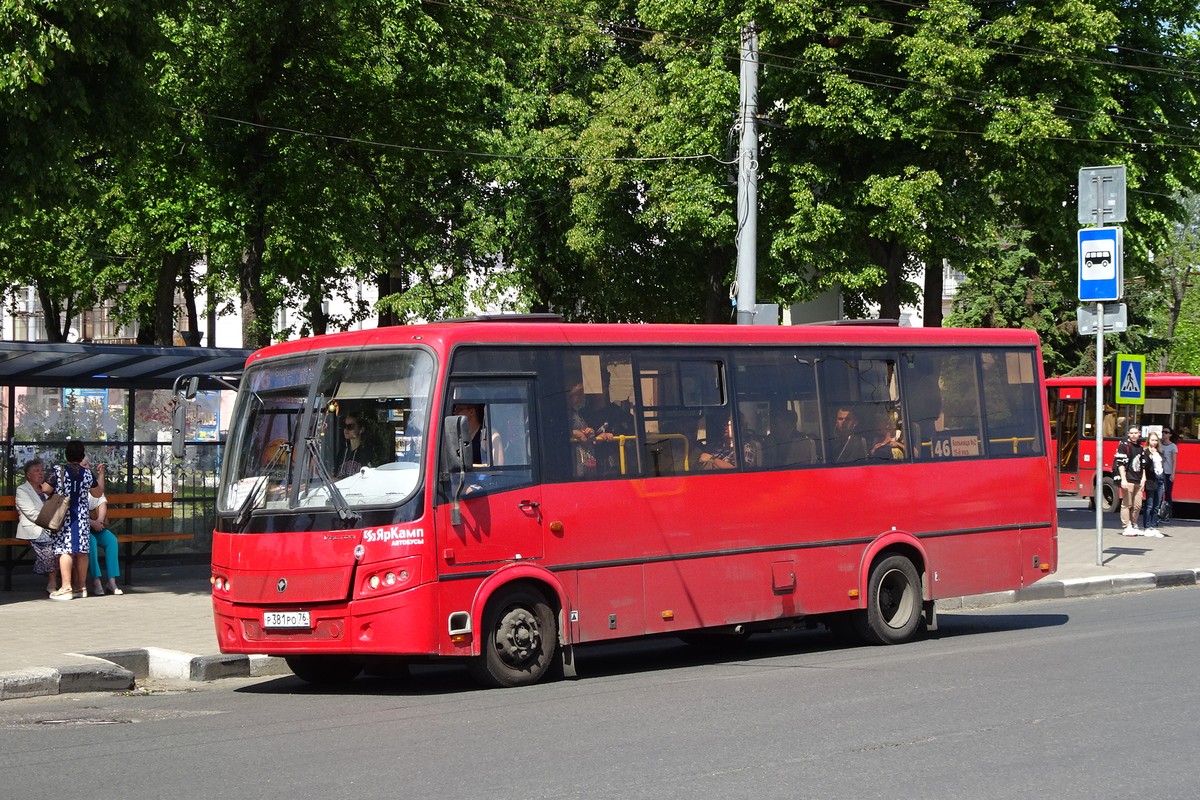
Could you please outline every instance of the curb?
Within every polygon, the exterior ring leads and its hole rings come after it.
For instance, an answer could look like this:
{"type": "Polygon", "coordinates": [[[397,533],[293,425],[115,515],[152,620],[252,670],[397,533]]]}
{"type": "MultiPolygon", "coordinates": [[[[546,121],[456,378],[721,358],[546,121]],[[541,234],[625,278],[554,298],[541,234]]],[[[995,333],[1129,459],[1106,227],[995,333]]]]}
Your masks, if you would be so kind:
{"type": "Polygon", "coordinates": [[[57,667],[36,667],[0,673],[0,700],[46,696],[77,692],[127,691],[135,688],[137,680],[213,681],[223,678],[246,677],[262,677],[291,674],[283,658],[260,655],[198,655],[153,647],[74,654],[96,660],[94,664],[75,664],[57,667]]]}
{"type": "Polygon", "coordinates": [[[1116,594],[1153,589],[1196,585],[1200,584],[1200,568],[1149,573],[1132,573],[1116,576],[1069,579],[1057,581],[1041,581],[1024,589],[961,597],[938,599],[937,604],[939,610],[979,608],[1018,602],[1116,594]]]}
{"type": "MultiPolygon", "coordinates": [[[[50,667],[36,667],[0,673],[0,701],[77,692],[127,691],[135,688],[137,680],[213,681],[226,678],[286,675],[291,672],[283,658],[260,655],[198,655],[159,648],[149,647],[75,654],[92,659],[95,663],[50,667]]],[[[1116,594],[1153,589],[1200,585],[1200,568],[1149,573],[1133,573],[1117,576],[1038,582],[1025,589],[937,600],[938,611],[979,608],[1018,602],[1116,594]]]]}

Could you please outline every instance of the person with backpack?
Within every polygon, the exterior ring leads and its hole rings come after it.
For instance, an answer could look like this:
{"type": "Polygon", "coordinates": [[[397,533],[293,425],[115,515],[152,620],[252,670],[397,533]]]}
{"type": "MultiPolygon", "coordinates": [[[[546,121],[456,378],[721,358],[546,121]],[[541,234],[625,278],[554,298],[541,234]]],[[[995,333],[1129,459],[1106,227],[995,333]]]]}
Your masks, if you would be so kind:
{"type": "Polygon", "coordinates": [[[1123,527],[1122,535],[1129,537],[1141,535],[1136,526],[1142,503],[1142,496],[1145,486],[1145,473],[1143,467],[1143,450],[1140,444],[1140,428],[1135,425],[1128,427],[1126,438],[1117,447],[1113,462],[1114,468],[1121,490],[1121,503],[1120,514],[1123,527]]]}

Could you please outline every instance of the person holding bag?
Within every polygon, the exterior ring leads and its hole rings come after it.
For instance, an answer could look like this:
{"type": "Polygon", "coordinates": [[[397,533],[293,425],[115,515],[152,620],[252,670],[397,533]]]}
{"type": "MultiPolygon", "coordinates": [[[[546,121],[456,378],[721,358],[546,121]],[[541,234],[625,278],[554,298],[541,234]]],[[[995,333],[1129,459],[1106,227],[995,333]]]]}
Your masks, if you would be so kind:
{"type": "Polygon", "coordinates": [[[51,532],[38,522],[47,498],[54,490],[45,480],[45,468],[41,459],[34,458],[22,465],[26,481],[16,488],[14,503],[18,513],[17,538],[28,541],[34,553],[34,573],[47,576],[47,593],[54,593],[56,586],[55,575],[56,571],[51,532]]]}
{"type": "Polygon", "coordinates": [[[65,450],[66,464],[56,468],[56,492],[66,498],[68,505],[62,528],[53,534],[54,552],[59,558],[60,588],[49,595],[52,600],[65,600],[87,597],[86,581],[89,562],[90,516],[88,493],[97,496],[104,494],[104,465],[100,464],[95,471],[82,463],[86,455],[83,443],[75,439],[67,443],[65,450]]]}

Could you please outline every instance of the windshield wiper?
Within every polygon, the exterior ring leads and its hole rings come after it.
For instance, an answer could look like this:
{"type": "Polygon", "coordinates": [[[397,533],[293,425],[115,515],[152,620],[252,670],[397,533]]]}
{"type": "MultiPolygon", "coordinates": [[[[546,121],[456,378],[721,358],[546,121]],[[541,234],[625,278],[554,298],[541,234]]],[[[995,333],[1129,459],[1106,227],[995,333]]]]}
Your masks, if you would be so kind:
{"type": "Polygon", "coordinates": [[[307,448],[313,462],[314,468],[320,478],[328,488],[329,494],[339,518],[346,524],[357,521],[362,518],[360,513],[352,509],[332,478],[325,465],[315,438],[308,438],[307,443],[307,448]]]}

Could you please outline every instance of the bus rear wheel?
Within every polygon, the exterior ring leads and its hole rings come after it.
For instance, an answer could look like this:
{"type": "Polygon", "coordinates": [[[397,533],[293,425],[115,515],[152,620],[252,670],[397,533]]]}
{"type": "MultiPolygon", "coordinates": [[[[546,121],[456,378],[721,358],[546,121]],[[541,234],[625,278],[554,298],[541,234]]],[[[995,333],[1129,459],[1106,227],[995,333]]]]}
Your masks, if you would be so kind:
{"type": "Polygon", "coordinates": [[[1120,500],[1118,491],[1114,480],[1110,477],[1104,477],[1102,480],[1102,511],[1106,513],[1112,513],[1117,511],[1120,506],[1120,500]]]}
{"type": "Polygon", "coordinates": [[[491,687],[513,687],[533,684],[542,679],[550,668],[559,645],[553,610],[541,593],[529,587],[516,587],[505,591],[490,601],[485,612],[482,632],[485,637],[481,643],[481,654],[468,661],[469,671],[478,682],[491,687]]]}
{"type": "Polygon", "coordinates": [[[347,683],[355,679],[363,671],[364,661],[351,656],[326,655],[285,656],[285,661],[294,674],[306,682],[317,685],[331,685],[347,683]]]}
{"type": "Polygon", "coordinates": [[[901,555],[890,555],[880,561],[872,568],[868,586],[867,607],[855,616],[855,626],[860,637],[867,643],[883,645],[900,643],[910,639],[920,624],[922,612],[922,596],[920,580],[917,570],[909,559],[901,555]]]}

